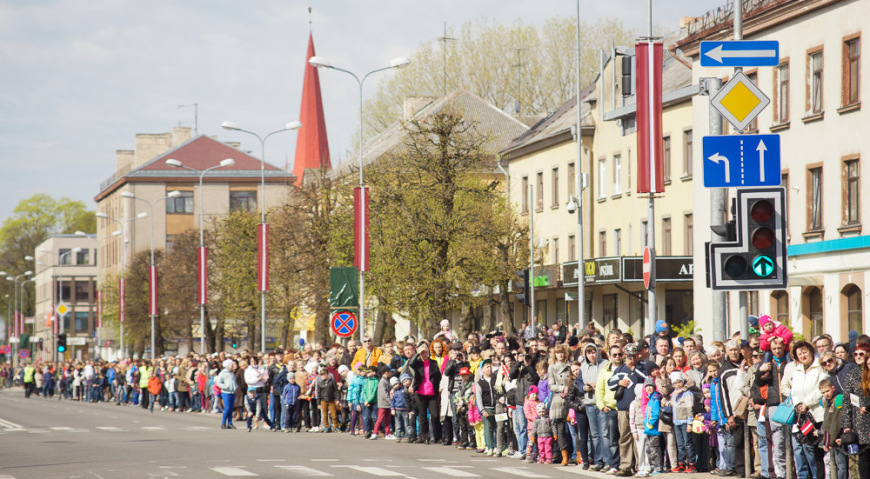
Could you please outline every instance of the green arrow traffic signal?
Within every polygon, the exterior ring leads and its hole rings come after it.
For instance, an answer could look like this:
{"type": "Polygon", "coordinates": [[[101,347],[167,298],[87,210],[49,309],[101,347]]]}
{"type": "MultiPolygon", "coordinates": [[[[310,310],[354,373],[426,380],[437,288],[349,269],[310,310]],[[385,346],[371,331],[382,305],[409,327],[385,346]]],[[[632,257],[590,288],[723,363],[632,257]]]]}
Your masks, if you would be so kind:
{"type": "Polygon", "coordinates": [[[753,259],[752,266],[753,271],[757,276],[762,277],[768,277],[774,272],[775,268],[773,260],[769,257],[765,255],[759,255],[753,259]]]}

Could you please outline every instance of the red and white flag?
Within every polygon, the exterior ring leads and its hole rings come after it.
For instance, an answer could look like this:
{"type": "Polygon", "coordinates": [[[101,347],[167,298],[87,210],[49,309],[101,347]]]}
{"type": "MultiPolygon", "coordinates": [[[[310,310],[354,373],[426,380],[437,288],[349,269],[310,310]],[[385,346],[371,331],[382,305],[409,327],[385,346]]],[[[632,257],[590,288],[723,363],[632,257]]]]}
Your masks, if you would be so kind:
{"type": "Polygon", "coordinates": [[[361,271],[368,271],[369,267],[369,224],[368,219],[369,193],[367,187],[356,187],[354,190],[354,224],[355,254],[354,265],[361,271]]]}
{"type": "Polygon", "coordinates": [[[268,292],[269,288],[269,224],[259,224],[257,232],[258,250],[258,290],[264,292],[268,292]]]}
{"type": "Polygon", "coordinates": [[[638,142],[638,158],[637,193],[664,193],[663,162],[662,93],[662,77],[663,45],[659,42],[643,42],[636,45],[637,136],[638,142]]]}
{"type": "Polygon", "coordinates": [[[198,253],[198,300],[201,305],[207,304],[207,248],[203,247],[200,247],[198,253]]]}

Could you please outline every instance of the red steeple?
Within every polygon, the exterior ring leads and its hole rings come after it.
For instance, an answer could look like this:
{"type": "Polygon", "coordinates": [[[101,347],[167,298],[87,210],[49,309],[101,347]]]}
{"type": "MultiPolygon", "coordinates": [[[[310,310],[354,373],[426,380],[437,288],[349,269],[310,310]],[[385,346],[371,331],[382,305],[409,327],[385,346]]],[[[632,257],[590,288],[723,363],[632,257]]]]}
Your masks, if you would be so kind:
{"type": "Polygon", "coordinates": [[[300,119],[302,126],[298,132],[293,173],[297,180],[297,184],[301,184],[305,168],[331,167],[328,143],[319,80],[318,69],[307,62],[315,53],[312,36],[310,33],[306,62],[301,105],[300,119]]]}

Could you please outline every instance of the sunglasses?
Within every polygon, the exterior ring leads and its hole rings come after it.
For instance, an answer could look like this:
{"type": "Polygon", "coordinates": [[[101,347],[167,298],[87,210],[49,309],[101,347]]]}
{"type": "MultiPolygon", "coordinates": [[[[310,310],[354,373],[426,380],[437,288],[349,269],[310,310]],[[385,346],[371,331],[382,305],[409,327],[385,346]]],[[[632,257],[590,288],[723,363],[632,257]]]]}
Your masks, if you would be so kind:
{"type": "Polygon", "coordinates": [[[865,357],[866,355],[866,353],[862,352],[855,352],[854,355],[856,357],[865,357]]]}
{"type": "Polygon", "coordinates": [[[370,343],[373,341],[369,340],[363,340],[363,343],[370,343]]]}
{"type": "Polygon", "coordinates": [[[611,357],[622,357],[625,355],[622,353],[613,353],[612,352],[611,357]]]}
{"type": "Polygon", "coordinates": [[[836,364],[834,363],[836,362],[832,359],[830,359],[823,362],[822,361],[822,365],[836,364]]]}

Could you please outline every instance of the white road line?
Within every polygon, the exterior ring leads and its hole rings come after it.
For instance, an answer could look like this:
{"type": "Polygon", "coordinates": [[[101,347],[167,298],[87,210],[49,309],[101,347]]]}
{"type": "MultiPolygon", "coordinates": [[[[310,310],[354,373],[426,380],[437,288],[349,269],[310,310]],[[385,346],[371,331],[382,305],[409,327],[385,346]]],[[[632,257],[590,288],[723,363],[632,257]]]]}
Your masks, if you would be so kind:
{"type": "Polygon", "coordinates": [[[15,477],[10,475],[0,475],[0,479],[15,479],[15,477]]]}
{"type": "Polygon", "coordinates": [[[493,470],[521,477],[530,478],[549,478],[553,476],[549,476],[540,474],[530,471],[524,467],[504,467],[500,468],[490,468],[493,470]]]}
{"type": "Polygon", "coordinates": [[[421,458],[417,460],[423,462],[447,462],[447,460],[445,459],[427,459],[421,458]]]}
{"type": "Polygon", "coordinates": [[[404,477],[407,475],[397,471],[393,471],[378,467],[350,465],[346,466],[342,465],[334,465],[330,467],[344,467],[376,476],[383,477],[404,477]]]}
{"type": "Polygon", "coordinates": [[[212,470],[226,476],[249,477],[255,477],[259,475],[236,467],[215,467],[210,469],[212,470]]]}
{"type": "Polygon", "coordinates": [[[20,429],[24,426],[19,425],[7,420],[1,419],[0,420],[0,426],[1,426],[8,429],[20,429]]]}
{"type": "Polygon", "coordinates": [[[154,431],[165,431],[166,429],[165,427],[159,426],[143,426],[142,428],[143,430],[154,431]]]}
{"type": "Polygon", "coordinates": [[[109,432],[124,432],[128,431],[117,427],[96,427],[96,429],[109,432]]]}
{"type": "Polygon", "coordinates": [[[50,427],[51,430],[58,431],[70,431],[74,428],[68,427],[50,427]]]}
{"type": "Polygon", "coordinates": [[[589,476],[589,475],[588,471],[584,471],[582,468],[576,467],[568,467],[566,468],[558,467],[553,469],[572,474],[587,476],[589,476]]]}
{"type": "Polygon", "coordinates": [[[295,475],[306,477],[330,477],[334,475],[323,471],[300,465],[293,465],[291,466],[285,465],[274,466],[280,469],[285,470],[295,475]]]}
{"type": "Polygon", "coordinates": [[[441,474],[445,476],[456,477],[481,477],[480,475],[459,469],[455,469],[450,467],[423,467],[423,469],[441,474]]]}
{"type": "Polygon", "coordinates": [[[315,462],[337,462],[340,460],[336,459],[310,459],[310,461],[315,462]]]}
{"type": "Polygon", "coordinates": [[[261,462],[284,462],[287,460],[285,459],[259,459],[256,461],[261,462]]]}

